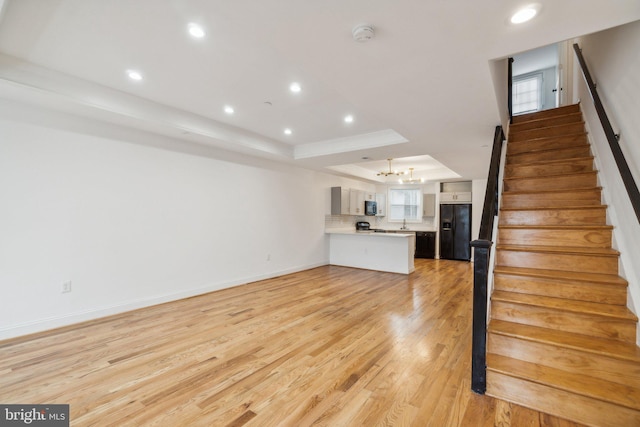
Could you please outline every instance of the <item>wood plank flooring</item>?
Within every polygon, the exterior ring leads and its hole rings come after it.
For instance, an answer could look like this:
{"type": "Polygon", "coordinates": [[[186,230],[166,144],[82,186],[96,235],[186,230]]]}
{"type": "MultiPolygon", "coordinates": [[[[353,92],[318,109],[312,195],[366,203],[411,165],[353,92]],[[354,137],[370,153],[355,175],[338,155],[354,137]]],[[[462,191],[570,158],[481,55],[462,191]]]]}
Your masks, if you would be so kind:
{"type": "Polygon", "coordinates": [[[0,342],[0,403],[70,403],[72,426],[501,426],[578,426],[576,424],[470,391],[472,263],[416,259],[416,272],[408,276],[332,266],[326,266],[22,338],[0,342]]]}

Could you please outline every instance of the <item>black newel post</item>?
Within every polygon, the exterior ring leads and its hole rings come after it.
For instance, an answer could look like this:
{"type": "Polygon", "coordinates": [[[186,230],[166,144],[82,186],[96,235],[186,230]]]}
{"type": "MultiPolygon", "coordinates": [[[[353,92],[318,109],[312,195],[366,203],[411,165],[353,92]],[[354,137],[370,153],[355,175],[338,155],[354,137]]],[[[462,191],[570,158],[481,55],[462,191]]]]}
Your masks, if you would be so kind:
{"type": "Polygon", "coordinates": [[[485,240],[477,240],[470,243],[474,250],[474,275],[473,308],[472,345],[472,382],[471,387],[473,391],[480,394],[484,394],[486,390],[486,341],[487,319],[487,289],[489,265],[489,250],[492,246],[492,242],[485,240]]]}

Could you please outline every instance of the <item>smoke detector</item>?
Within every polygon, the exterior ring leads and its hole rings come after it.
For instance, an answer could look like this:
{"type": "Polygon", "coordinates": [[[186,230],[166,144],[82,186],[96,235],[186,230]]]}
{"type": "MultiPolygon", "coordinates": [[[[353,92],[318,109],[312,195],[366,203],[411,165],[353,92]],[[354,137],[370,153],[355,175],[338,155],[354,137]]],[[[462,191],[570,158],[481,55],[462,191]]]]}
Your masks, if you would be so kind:
{"type": "Polygon", "coordinates": [[[373,26],[367,24],[363,24],[355,27],[352,31],[353,39],[358,42],[365,42],[370,40],[370,39],[374,38],[375,34],[373,26]]]}

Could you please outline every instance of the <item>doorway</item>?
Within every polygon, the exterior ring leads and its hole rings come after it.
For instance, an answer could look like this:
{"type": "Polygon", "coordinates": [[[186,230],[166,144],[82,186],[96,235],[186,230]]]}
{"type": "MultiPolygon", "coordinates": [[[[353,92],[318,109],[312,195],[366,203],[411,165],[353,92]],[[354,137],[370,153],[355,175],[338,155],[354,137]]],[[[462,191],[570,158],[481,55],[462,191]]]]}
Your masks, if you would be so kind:
{"type": "Polygon", "coordinates": [[[513,76],[512,82],[512,97],[513,115],[517,115],[554,108],[564,104],[563,94],[564,80],[560,58],[562,57],[563,43],[542,47],[513,56],[512,72],[513,76]]]}

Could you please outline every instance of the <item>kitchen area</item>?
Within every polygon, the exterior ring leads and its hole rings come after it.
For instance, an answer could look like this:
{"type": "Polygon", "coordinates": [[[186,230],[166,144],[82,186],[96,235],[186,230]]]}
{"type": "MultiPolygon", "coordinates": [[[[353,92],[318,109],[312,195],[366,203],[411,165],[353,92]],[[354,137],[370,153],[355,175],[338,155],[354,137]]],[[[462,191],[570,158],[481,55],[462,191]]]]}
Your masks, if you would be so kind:
{"type": "MultiPolygon", "coordinates": [[[[330,215],[326,215],[325,231],[329,236],[329,252],[330,264],[409,274],[414,271],[414,258],[471,261],[470,243],[472,234],[473,183],[469,181],[453,182],[439,182],[410,186],[389,186],[377,188],[377,192],[340,187],[330,187],[330,215]]],[[[481,205],[476,209],[481,212],[481,205]]]]}

